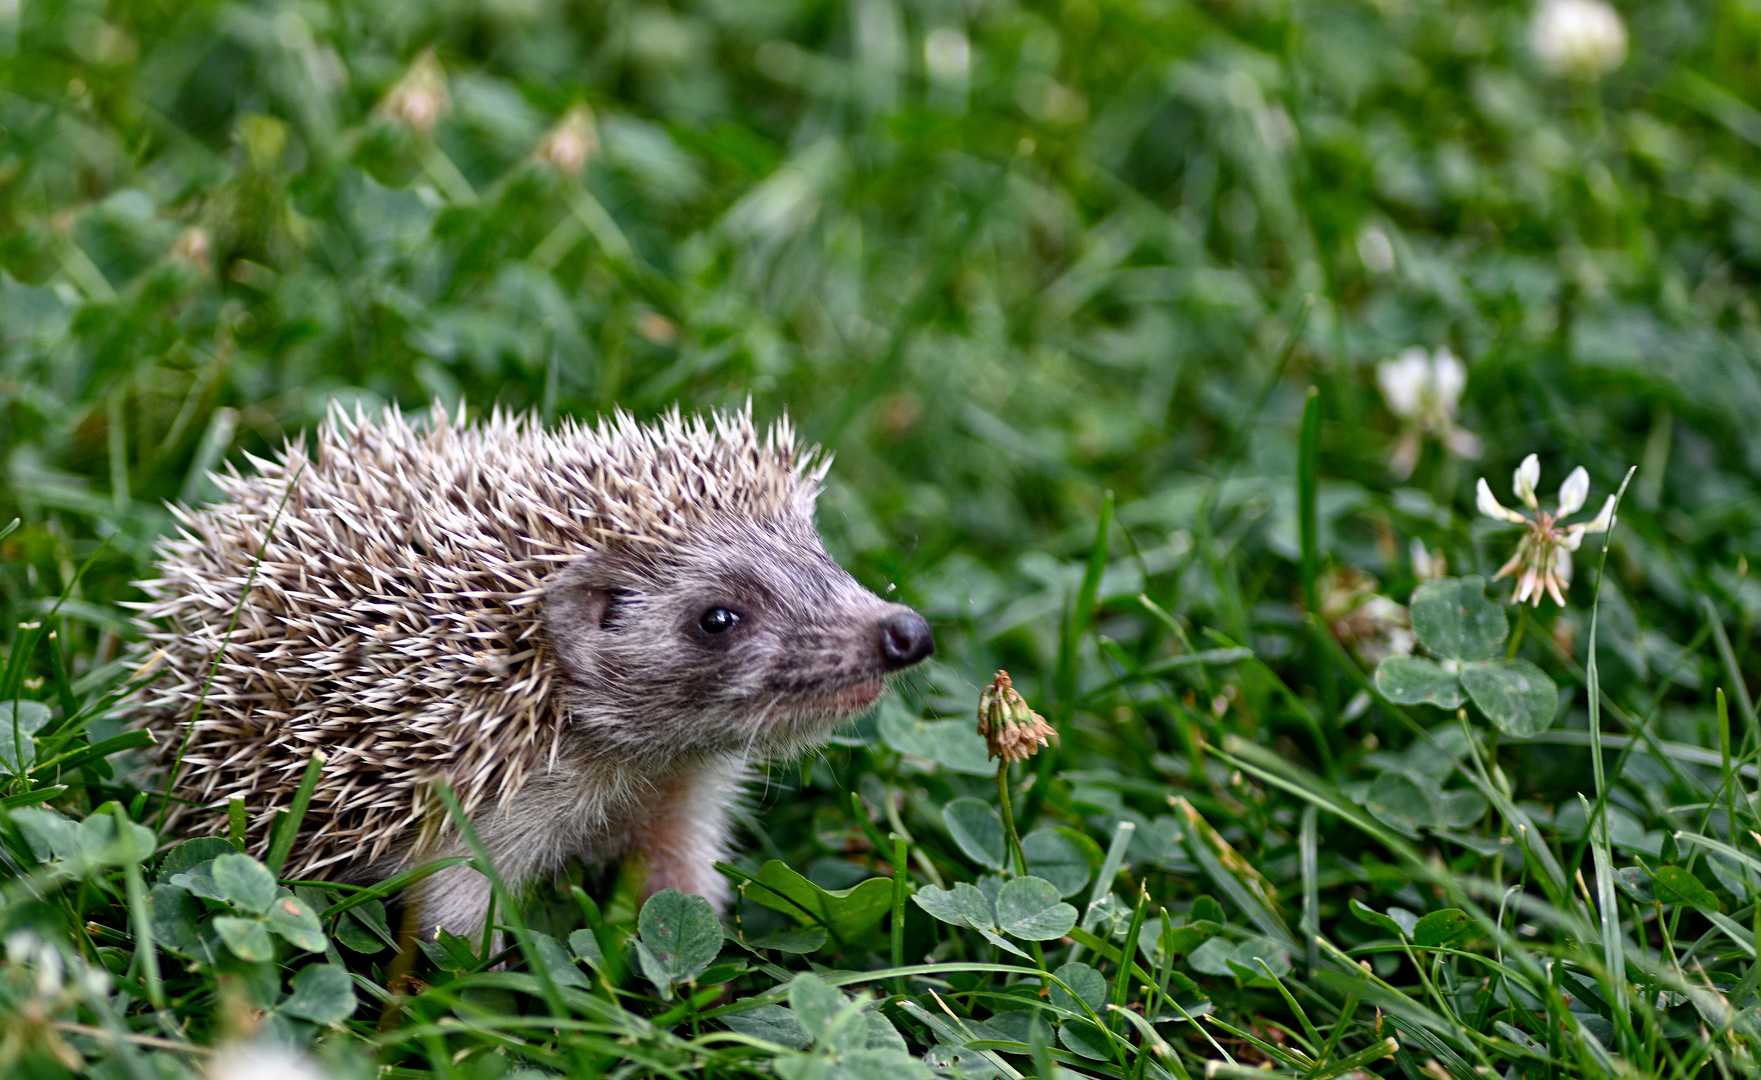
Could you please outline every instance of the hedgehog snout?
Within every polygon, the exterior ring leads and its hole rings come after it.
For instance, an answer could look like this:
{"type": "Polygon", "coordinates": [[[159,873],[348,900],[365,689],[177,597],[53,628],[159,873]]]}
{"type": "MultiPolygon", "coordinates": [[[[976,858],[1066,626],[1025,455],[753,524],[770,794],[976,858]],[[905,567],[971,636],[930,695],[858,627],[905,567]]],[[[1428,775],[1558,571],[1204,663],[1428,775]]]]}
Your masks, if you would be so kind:
{"type": "Polygon", "coordinates": [[[927,620],[914,611],[905,610],[887,617],[879,624],[878,643],[883,664],[891,671],[901,670],[919,663],[935,652],[933,633],[927,620]]]}

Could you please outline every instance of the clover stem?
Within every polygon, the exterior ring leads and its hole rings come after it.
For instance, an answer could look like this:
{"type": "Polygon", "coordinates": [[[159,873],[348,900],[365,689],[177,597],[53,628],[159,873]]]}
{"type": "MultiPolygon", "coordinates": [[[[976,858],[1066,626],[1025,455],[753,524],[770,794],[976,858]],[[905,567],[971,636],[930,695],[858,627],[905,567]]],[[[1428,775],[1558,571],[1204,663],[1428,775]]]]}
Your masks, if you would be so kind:
{"type": "Polygon", "coordinates": [[[1007,846],[1006,863],[1013,866],[1015,876],[1025,876],[1027,871],[1024,856],[1014,823],[1009,786],[1010,761],[1005,757],[998,761],[997,786],[1007,846]]]}

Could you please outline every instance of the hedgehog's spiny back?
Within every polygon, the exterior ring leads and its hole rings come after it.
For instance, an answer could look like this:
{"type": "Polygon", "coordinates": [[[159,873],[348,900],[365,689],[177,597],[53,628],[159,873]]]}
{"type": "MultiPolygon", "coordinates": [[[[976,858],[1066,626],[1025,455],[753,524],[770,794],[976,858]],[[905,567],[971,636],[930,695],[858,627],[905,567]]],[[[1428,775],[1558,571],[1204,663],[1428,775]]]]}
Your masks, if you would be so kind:
{"type": "Polygon", "coordinates": [[[428,784],[445,776],[469,809],[512,793],[556,748],[563,726],[538,617],[546,574],[584,551],[628,543],[664,548],[702,525],[808,513],[825,468],[814,453],[798,453],[785,421],[760,438],[747,411],[644,425],[621,413],[595,427],[569,422],[547,432],[528,419],[499,414],[478,425],[450,422],[437,408],[427,428],[412,427],[394,410],[373,421],[336,410],[319,432],[314,461],[297,442],[274,461],[252,460],[258,475],[219,477],[225,501],[196,511],[177,510],[181,535],[161,542],[160,577],[144,584],[151,645],[163,650],[164,671],[141,696],[142,723],[157,733],[160,765],[171,770],[202,698],[175,792],[194,804],[184,811],[218,831],[230,797],[244,796],[259,853],[269,842],[260,814],[288,802],[314,749],[329,757],[289,872],[309,875],[339,860],[377,859],[415,834],[431,839],[439,818],[428,784]],[[222,639],[227,656],[213,665],[222,639]]]}

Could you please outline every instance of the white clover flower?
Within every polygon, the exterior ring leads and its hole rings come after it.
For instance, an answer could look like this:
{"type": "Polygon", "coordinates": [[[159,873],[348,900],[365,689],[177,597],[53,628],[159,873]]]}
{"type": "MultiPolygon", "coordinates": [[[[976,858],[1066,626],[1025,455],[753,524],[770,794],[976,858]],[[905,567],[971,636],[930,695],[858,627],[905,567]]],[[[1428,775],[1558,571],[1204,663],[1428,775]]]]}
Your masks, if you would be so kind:
{"type": "Polygon", "coordinates": [[[1531,46],[1544,65],[1556,74],[1579,79],[1596,79],[1620,66],[1627,52],[1627,34],[1618,12],[1603,0],[1543,0],[1530,25],[1531,46]]]}
{"type": "Polygon", "coordinates": [[[1391,413],[1404,424],[1392,455],[1391,469],[1398,479],[1409,476],[1418,463],[1423,436],[1436,437],[1450,454],[1470,460],[1480,455],[1479,437],[1455,425],[1455,417],[1467,377],[1465,365],[1444,346],[1430,352],[1416,345],[1401,352],[1398,357],[1377,365],[1376,379],[1391,413]]]}
{"type": "Polygon", "coordinates": [[[1409,547],[1409,554],[1414,576],[1423,581],[1436,580],[1447,576],[1448,571],[1446,554],[1441,551],[1431,553],[1421,539],[1416,537],[1411,540],[1409,547]]]}
{"type": "Polygon", "coordinates": [[[1540,509],[1536,489],[1541,474],[1537,455],[1527,456],[1515,472],[1513,487],[1516,496],[1532,512],[1533,518],[1502,506],[1493,495],[1484,477],[1477,484],[1477,506],[1482,514],[1495,519],[1525,526],[1526,531],[1514,556],[1496,573],[1494,581],[1520,571],[1513,602],[1519,604],[1529,600],[1538,607],[1545,592],[1560,606],[1565,607],[1564,590],[1569,586],[1572,574],[1571,552],[1577,551],[1585,535],[1607,531],[1613,524],[1614,496],[1608,496],[1599,514],[1592,521],[1563,526],[1560,521],[1583,508],[1588,494],[1589,478],[1587,471],[1579,465],[1560,487],[1557,509],[1551,513],[1540,509]]]}
{"type": "Polygon", "coordinates": [[[207,1071],[208,1080],[327,1080],[327,1075],[311,1057],[291,1047],[264,1040],[247,1044],[235,1044],[224,1049],[212,1059],[207,1071]]]}
{"type": "Polygon", "coordinates": [[[1395,250],[1386,232],[1374,225],[1368,225],[1359,234],[1356,244],[1356,250],[1365,268],[1373,274],[1383,274],[1393,269],[1396,261],[1395,250]]]}
{"type": "Polygon", "coordinates": [[[967,79],[971,61],[971,48],[967,35],[960,30],[950,27],[940,27],[928,34],[924,43],[925,63],[931,77],[940,83],[962,83],[967,79]]]}

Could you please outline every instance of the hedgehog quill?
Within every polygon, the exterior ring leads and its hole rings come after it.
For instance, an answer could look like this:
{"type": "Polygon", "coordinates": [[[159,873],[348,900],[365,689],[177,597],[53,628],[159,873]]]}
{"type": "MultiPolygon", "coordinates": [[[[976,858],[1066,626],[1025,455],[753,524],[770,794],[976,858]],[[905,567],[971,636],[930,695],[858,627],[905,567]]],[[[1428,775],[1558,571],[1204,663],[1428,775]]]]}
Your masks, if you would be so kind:
{"type": "MultiPolygon", "coordinates": [[[[932,655],[932,630],[919,614],[867,591],[826,554],[811,517],[830,460],[798,445],[786,419],[760,434],[747,410],[641,424],[626,415],[546,429],[531,418],[499,414],[474,425],[435,408],[428,423],[332,410],[309,457],[302,438],[275,458],[217,478],[224,498],[200,509],[177,508],[180,533],[163,541],[141,613],[163,667],[135,704],[139,724],[157,734],[157,767],[175,781],[171,819],[200,832],[223,833],[229,799],[244,799],[255,854],[267,852],[273,811],[290,803],[313,752],[328,759],[285,874],[364,883],[463,848],[435,793],[438,779],[451,785],[510,887],[556,872],[571,858],[596,863],[640,857],[649,893],[671,887],[725,903],[728,886],[712,866],[731,846],[727,816],[755,759],[800,752],[876,701],[886,678],[932,655]]],[[[481,929],[490,887],[477,871],[458,865],[416,887],[419,926],[469,935],[481,929]]]]}

